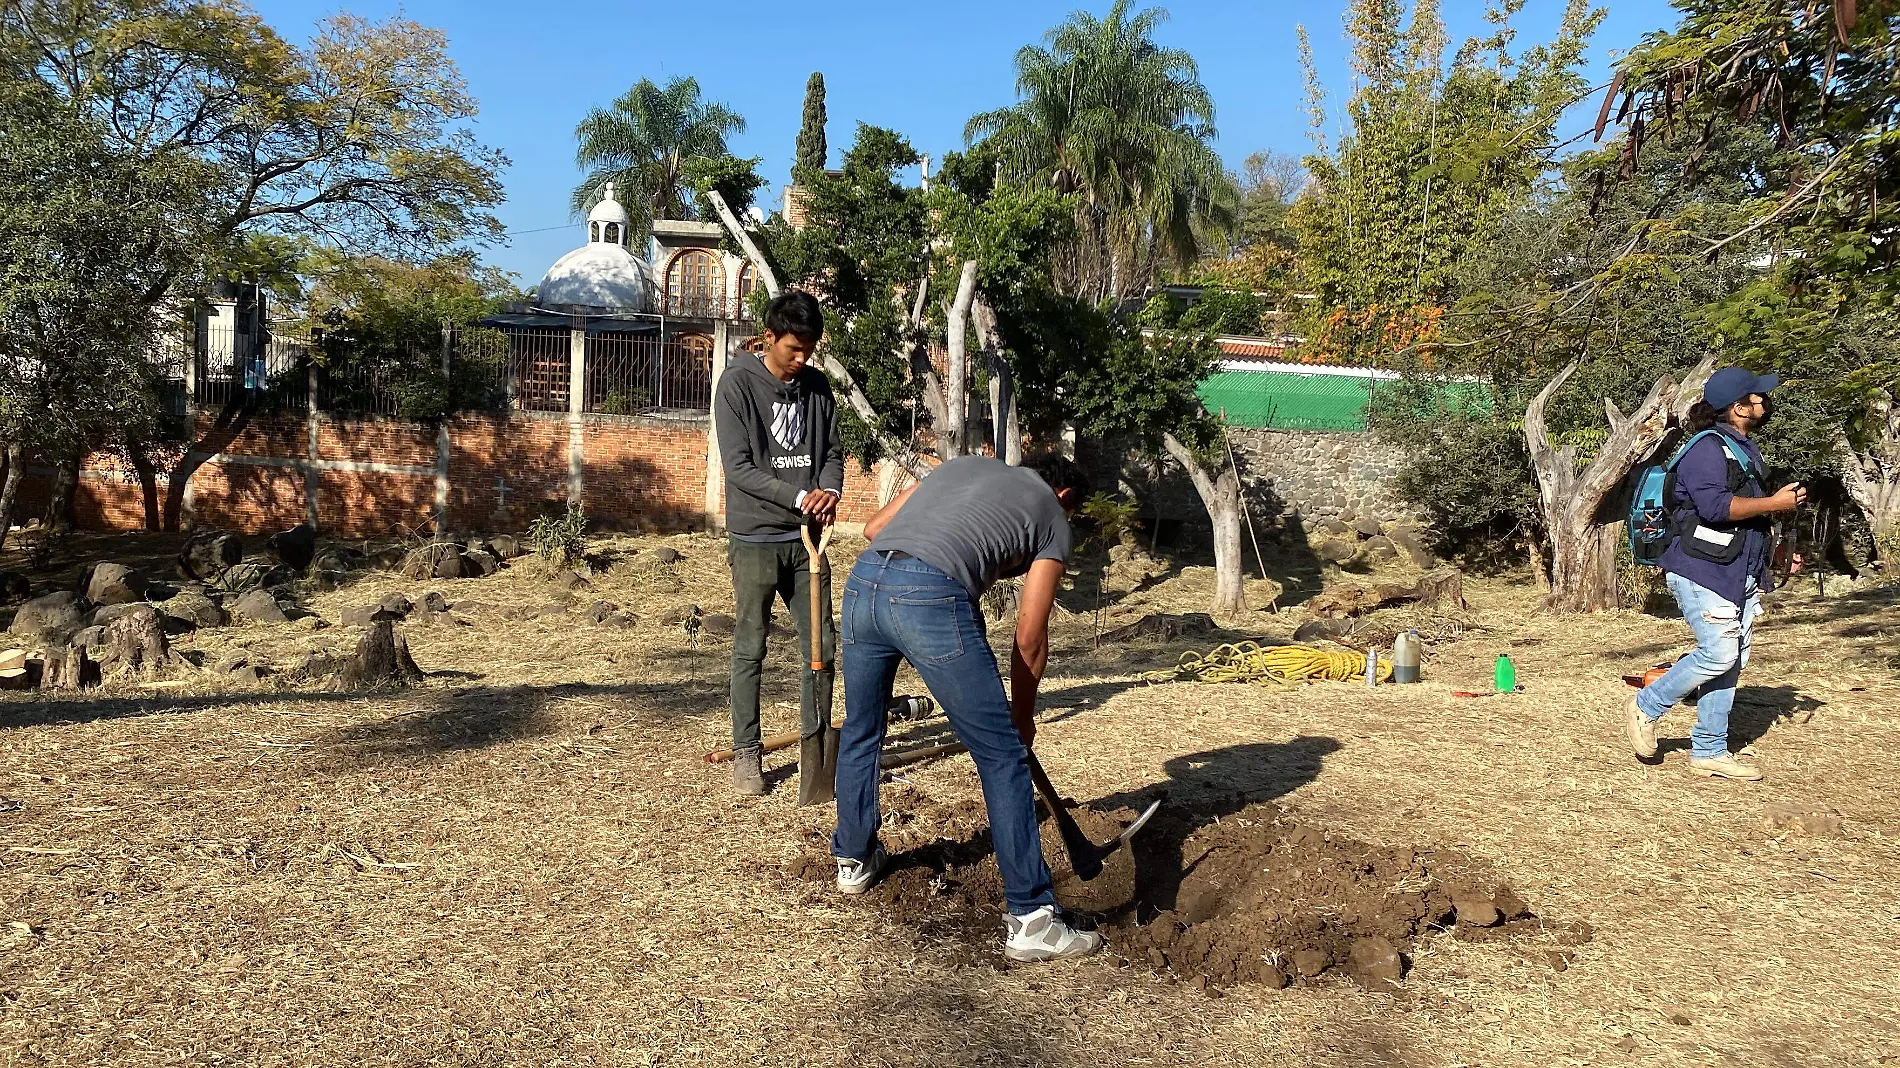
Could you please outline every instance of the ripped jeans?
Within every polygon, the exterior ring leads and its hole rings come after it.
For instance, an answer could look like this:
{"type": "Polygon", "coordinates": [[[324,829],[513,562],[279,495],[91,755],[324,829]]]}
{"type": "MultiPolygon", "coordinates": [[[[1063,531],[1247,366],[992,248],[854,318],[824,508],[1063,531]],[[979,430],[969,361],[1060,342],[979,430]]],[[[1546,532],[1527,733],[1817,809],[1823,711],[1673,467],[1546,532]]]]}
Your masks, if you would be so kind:
{"type": "Polygon", "coordinates": [[[1748,662],[1754,623],[1761,613],[1760,594],[1751,579],[1747,587],[1744,605],[1740,607],[1713,592],[1674,573],[1668,573],[1667,582],[1695,636],[1698,646],[1667,672],[1639,692],[1636,699],[1644,715],[1655,721],[1674,705],[1698,690],[1696,723],[1692,733],[1692,759],[1718,758],[1726,754],[1728,727],[1740,671],[1748,662]]]}

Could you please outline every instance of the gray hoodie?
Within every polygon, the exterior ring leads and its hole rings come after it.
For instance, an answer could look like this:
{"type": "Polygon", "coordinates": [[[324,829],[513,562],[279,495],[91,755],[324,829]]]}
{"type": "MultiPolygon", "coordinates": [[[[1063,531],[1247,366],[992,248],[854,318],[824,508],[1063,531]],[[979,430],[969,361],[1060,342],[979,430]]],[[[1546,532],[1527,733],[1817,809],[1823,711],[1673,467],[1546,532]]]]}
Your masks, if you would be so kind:
{"type": "Polygon", "coordinates": [[[842,493],[845,463],[839,439],[835,398],[825,374],[808,365],[789,383],[778,380],[757,356],[739,356],[719,383],[712,409],[726,483],[726,521],[729,533],[744,540],[797,540],[803,517],[797,506],[801,492],[819,489],[842,493]]]}

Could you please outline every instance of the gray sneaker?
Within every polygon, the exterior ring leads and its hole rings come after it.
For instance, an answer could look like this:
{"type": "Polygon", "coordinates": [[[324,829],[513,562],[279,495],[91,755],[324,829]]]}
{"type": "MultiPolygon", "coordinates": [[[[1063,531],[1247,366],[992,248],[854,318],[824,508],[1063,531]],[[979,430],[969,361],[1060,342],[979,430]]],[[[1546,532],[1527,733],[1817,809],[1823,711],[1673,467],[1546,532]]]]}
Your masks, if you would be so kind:
{"type": "Polygon", "coordinates": [[[764,796],[768,791],[762,775],[762,746],[754,746],[736,752],[733,762],[733,784],[736,793],[743,796],[764,796]]]}
{"type": "Polygon", "coordinates": [[[1081,958],[1099,951],[1105,945],[1102,935],[1094,931],[1079,930],[1070,925],[1063,913],[1053,906],[1045,906],[1023,916],[1007,915],[1004,953],[1009,960],[1022,963],[1081,958]]]}
{"type": "Polygon", "coordinates": [[[1632,696],[1625,707],[1625,721],[1626,733],[1633,752],[1639,758],[1647,760],[1657,756],[1656,721],[1651,719],[1642,711],[1636,697],[1632,696]]]}
{"type": "Polygon", "coordinates": [[[837,886],[840,892],[847,895],[860,895],[866,892],[882,872],[888,862],[888,856],[883,847],[879,845],[874,848],[872,856],[864,861],[840,857],[836,858],[838,867],[837,886]]]}

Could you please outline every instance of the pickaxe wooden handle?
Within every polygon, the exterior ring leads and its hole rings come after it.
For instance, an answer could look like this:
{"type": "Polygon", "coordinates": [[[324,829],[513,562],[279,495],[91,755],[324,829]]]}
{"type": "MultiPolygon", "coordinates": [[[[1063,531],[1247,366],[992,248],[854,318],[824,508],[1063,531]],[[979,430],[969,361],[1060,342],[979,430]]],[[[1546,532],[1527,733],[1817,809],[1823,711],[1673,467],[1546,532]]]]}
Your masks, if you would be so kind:
{"type": "Polygon", "coordinates": [[[821,573],[825,562],[825,556],[835,528],[832,524],[823,526],[819,537],[815,543],[811,533],[811,524],[801,524],[801,538],[808,553],[810,576],[808,599],[810,607],[809,639],[811,643],[810,669],[814,672],[824,672],[827,666],[823,659],[821,625],[824,609],[829,606],[820,604],[821,573]]]}

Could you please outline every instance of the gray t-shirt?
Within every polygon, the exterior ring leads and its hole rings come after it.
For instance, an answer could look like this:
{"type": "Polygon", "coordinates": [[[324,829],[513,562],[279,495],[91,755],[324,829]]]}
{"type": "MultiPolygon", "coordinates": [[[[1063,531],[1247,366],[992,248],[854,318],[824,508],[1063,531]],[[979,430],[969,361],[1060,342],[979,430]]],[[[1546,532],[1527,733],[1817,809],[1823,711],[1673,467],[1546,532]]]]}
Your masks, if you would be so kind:
{"type": "Polygon", "coordinates": [[[964,586],[975,600],[999,579],[1021,576],[1036,559],[1068,560],[1071,549],[1071,532],[1064,510],[1051,489],[1035,472],[981,455],[950,459],[926,476],[871,546],[876,551],[902,551],[939,569],[964,586]]]}

